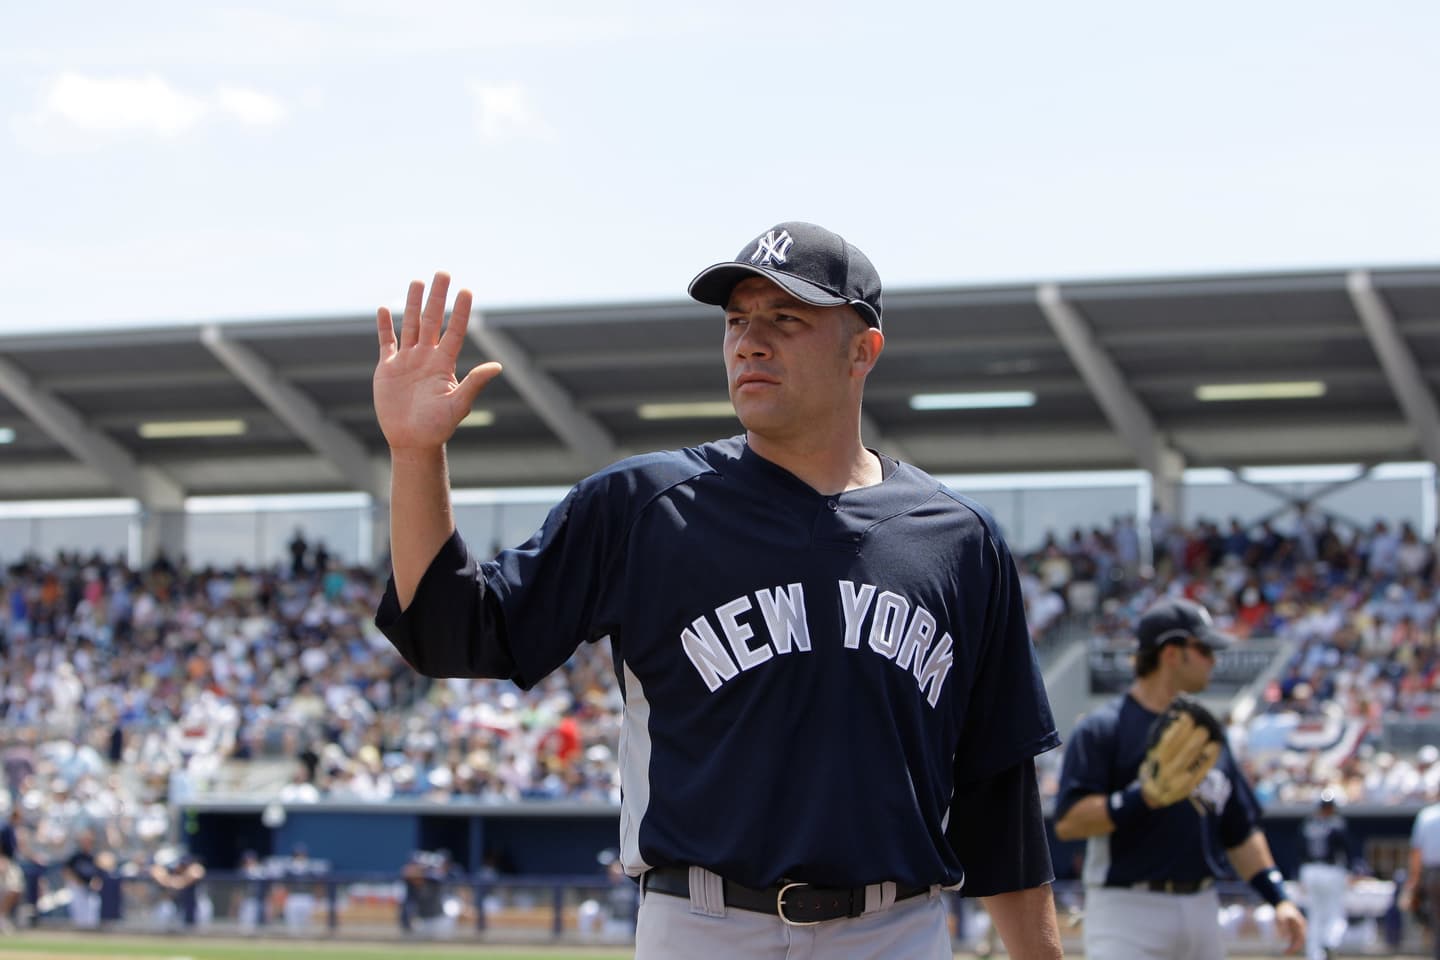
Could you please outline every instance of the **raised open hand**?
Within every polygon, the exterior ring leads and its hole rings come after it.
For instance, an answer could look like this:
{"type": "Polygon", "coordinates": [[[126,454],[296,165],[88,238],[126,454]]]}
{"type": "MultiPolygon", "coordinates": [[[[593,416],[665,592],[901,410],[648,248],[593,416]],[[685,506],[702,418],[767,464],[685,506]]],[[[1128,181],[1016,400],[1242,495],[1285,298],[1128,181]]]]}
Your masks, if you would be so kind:
{"type": "Polygon", "coordinates": [[[484,386],[502,371],[499,363],[490,362],[477,365],[458,381],[455,366],[464,341],[472,303],[471,292],[462,288],[457,295],[449,324],[441,333],[450,278],[446,272],[436,272],[422,312],[425,284],[415,280],[409,286],[398,344],[390,309],[381,306],[377,314],[379,358],[373,379],[374,406],[379,424],[392,451],[434,449],[444,445],[472,406],[484,386]]]}

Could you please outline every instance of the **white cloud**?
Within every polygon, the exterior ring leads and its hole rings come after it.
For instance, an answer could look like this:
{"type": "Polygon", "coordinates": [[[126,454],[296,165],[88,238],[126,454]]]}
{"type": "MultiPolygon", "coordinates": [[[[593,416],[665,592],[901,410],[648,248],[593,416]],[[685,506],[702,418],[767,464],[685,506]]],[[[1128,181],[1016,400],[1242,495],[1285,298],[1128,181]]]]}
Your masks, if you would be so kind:
{"type": "Polygon", "coordinates": [[[247,87],[225,86],[206,96],[179,89],[159,75],[99,76],[65,71],[43,87],[34,111],[12,118],[12,128],[21,142],[39,151],[81,147],[75,136],[135,133],[172,138],[188,132],[213,117],[228,118],[250,127],[275,125],[289,118],[289,109],[280,99],[247,87]]]}
{"type": "Polygon", "coordinates": [[[138,130],[172,137],[197,123],[209,112],[209,106],[201,99],[177,90],[157,75],[101,79],[68,72],[60,75],[50,87],[41,107],[44,115],[61,119],[70,125],[86,130],[107,131],[138,130]]]}
{"type": "Polygon", "coordinates": [[[481,140],[493,142],[521,139],[553,139],[554,131],[540,114],[527,91],[517,84],[487,84],[471,81],[468,88],[474,103],[474,121],[481,140]]]}
{"type": "Polygon", "coordinates": [[[244,88],[224,87],[217,92],[216,100],[219,107],[245,124],[257,126],[267,126],[276,124],[284,120],[288,112],[284,105],[277,99],[261,92],[244,88]]]}

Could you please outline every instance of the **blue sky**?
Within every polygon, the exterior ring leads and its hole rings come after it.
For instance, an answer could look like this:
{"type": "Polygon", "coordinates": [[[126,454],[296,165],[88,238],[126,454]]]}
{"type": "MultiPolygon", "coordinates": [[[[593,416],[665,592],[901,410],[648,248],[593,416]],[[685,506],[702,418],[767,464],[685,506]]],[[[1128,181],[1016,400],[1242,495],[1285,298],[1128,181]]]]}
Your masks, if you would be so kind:
{"type": "Polygon", "coordinates": [[[813,219],[840,231],[872,256],[890,289],[981,282],[1440,263],[1439,3],[1214,2],[1195,9],[1149,3],[673,3],[336,2],[301,3],[49,3],[0,6],[0,333],[216,319],[326,317],[400,301],[408,280],[446,268],[484,307],[643,300],[681,296],[692,274],[780,219],[813,219]]]}

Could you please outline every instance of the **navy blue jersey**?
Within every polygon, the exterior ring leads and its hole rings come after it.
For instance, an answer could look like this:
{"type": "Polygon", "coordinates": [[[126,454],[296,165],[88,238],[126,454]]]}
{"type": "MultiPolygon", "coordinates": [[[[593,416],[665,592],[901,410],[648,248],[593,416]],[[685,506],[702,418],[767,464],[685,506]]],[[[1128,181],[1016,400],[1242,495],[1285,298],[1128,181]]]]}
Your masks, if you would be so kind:
{"type": "MultiPolygon", "coordinates": [[[[1088,839],[1083,878],[1087,885],[1126,885],[1149,880],[1197,881],[1208,877],[1229,878],[1233,875],[1225,851],[1242,843],[1256,828],[1261,813],[1257,802],[1226,743],[1216,764],[1189,799],[1144,814],[1134,826],[1088,839]]],[[[1064,757],[1056,806],[1057,820],[1082,798],[1095,794],[1109,796],[1135,782],[1146,748],[1147,733],[1156,716],[1127,693],[1085,716],[1072,733],[1064,757]]]]}
{"type": "Polygon", "coordinates": [[[1348,827],[1342,817],[1333,814],[1328,816],[1311,815],[1302,822],[1301,831],[1304,847],[1304,862],[1322,863],[1339,866],[1349,870],[1352,865],[1348,827]]]}
{"type": "MultiPolygon", "coordinates": [[[[739,438],[626,460],[578,483],[528,543],[480,564],[456,535],[441,549],[402,615],[391,583],[375,620],[408,661],[427,675],[509,677],[527,688],[563,663],[581,641],[609,638],[625,703],[620,745],[622,862],[632,877],[660,865],[701,865],[742,884],[761,887],[785,878],[846,885],[884,881],[957,885],[966,870],[946,836],[952,806],[965,812],[961,829],[990,830],[967,788],[999,776],[1059,743],[1031,643],[1012,559],[985,511],[917,469],[887,460],[888,474],[880,484],[827,497],[755,453],[739,438]]],[[[1012,802],[982,813],[994,826],[1017,816],[1012,802]]]]}

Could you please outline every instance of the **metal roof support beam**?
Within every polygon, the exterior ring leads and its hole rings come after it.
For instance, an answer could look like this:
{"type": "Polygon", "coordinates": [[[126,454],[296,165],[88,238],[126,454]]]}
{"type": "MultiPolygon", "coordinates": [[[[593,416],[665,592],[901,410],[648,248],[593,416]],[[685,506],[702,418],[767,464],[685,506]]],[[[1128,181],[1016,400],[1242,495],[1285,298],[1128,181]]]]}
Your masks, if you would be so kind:
{"type": "Polygon", "coordinates": [[[1440,463],[1440,412],[1433,394],[1427,385],[1412,352],[1400,333],[1391,310],[1375,288],[1369,270],[1350,271],[1346,278],[1348,292],[1397,400],[1416,436],[1422,454],[1433,463],[1440,463]]]}
{"type": "Polygon", "coordinates": [[[174,511],[183,509],[185,493],[182,487],[162,471],[142,464],[126,449],[99,430],[89,425],[82,415],[52,393],[37,387],[31,377],[11,361],[0,357],[0,391],[33,422],[39,426],[75,457],[109,480],[121,494],[138,500],[145,510],[174,511]]]}
{"type": "Polygon", "coordinates": [[[1139,465],[1150,473],[1156,502],[1172,519],[1179,521],[1181,486],[1185,464],[1183,456],[1164,441],[1147,409],[1130,387],[1114,361],[1099,343],[1089,325],[1077,309],[1065,300],[1057,284],[1043,284],[1036,289],[1037,302],[1054,332],[1112,426],[1132,451],[1139,465]]]}
{"type": "Polygon", "coordinates": [[[568,392],[538,366],[526,351],[504,332],[488,324],[482,311],[474,310],[467,328],[468,337],[491,359],[504,365],[507,381],[549,427],[582,461],[589,471],[604,467],[618,458],[617,446],[613,437],[601,423],[578,406],[568,392]]]}
{"type": "Polygon", "coordinates": [[[378,501],[389,503],[388,478],[386,472],[352,434],[325,415],[307,395],[281,378],[271,366],[253,350],[238,341],[228,338],[217,324],[208,324],[201,329],[201,342],[233,375],[243,383],[279,418],[298,434],[309,447],[337,468],[348,483],[378,501]]]}
{"type": "Polygon", "coordinates": [[[1338,523],[1356,530],[1366,530],[1366,525],[1344,514],[1330,510],[1318,505],[1318,501],[1331,494],[1371,476],[1379,463],[1368,463],[1353,477],[1328,483],[1305,497],[1294,495],[1271,484],[1255,481],[1245,476],[1240,469],[1227,468],[1234,482],[1259,491],[1281,500],[1283,504],[1249,520],[1249,526],[1267,523],[1292,510],[1297,511],[1301,508],[1327,518],[1333,523],[1338,523]]]}

